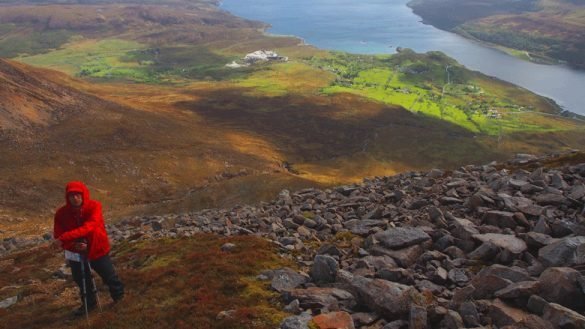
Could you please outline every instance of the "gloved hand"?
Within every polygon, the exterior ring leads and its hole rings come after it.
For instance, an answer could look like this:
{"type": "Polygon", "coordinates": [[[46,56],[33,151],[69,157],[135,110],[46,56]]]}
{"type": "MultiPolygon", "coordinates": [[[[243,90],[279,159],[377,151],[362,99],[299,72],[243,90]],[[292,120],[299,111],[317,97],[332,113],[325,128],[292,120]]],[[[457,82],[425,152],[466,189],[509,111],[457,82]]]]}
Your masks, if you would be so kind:
{"type": "Polygon", "coordinates": [[[87,251],[87,244],[82,242],[78,242],[74,244],[74,251],[79,253],[83,253],[87,251]]]}

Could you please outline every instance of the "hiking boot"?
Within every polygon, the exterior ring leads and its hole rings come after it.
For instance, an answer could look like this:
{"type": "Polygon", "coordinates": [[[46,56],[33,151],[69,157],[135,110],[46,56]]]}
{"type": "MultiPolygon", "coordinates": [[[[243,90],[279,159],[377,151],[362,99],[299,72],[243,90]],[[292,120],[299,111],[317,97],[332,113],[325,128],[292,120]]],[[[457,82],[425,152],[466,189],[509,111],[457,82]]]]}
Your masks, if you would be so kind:
{"type": "MultiPolygon", "coordinates": [[[[74,311],[73,314],[76,317],[84,316],[86,311],[84,305],[82,305],[74,311]]],[[[97,305],[98,304],[89,304],[87,308],[87,312],[90,313],[96,309],[97,305]]]]}

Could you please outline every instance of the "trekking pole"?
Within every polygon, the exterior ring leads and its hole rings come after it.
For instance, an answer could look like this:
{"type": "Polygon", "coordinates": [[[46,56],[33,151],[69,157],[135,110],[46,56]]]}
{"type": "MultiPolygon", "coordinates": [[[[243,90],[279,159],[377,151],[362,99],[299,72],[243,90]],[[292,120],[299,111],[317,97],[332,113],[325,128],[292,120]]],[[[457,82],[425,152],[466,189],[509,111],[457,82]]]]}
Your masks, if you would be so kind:
{"type": "MultiPolygon", "coordinates": [[[[99,290],[98,289],[95,281],[95,277],[92,276],[92,281],[93,287],[95,290],[96,299],[100,313],[102,313],[102,307],[99,294],[99,290]]],[[[90,262],[89,264],[89,260],[87,263],[89,268],[90,274],[92,269],[90,262]]]]}
{"type": "Polygon", "coordinates": [[[83,301],[85,312],[87,325],[88,327],[90,326],[89,319],[89,314],[87,302],[87,292],[86,281],[85,264],[85,260],[83,256],[81,258],[81,265],[82,281],[82,285],[83,301]]]}

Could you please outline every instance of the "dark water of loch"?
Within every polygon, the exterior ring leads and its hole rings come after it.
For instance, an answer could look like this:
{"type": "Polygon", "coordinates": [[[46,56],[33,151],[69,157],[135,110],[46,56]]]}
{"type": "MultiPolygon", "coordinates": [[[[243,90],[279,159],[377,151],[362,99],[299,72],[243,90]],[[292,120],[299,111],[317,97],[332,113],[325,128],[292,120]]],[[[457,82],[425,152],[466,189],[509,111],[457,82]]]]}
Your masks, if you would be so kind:
{"type": "Polygon", "coordinates": [[[367,54],[394,53],[397,47],[410,48],[418,52],[437,50],[444,52],[469,68],[513,83],[554,100],[566,110],[585,115],[585,72],[558,65],[541,65],[521,60],[494,49],[476,43],[454,34],[421,23],[421,19],[406,6],[407,0],[223,0],[221,8],[241,17],[266,22],[272,26],[268,33],[298,36],[310,44],[325,49],[367,54]]]}

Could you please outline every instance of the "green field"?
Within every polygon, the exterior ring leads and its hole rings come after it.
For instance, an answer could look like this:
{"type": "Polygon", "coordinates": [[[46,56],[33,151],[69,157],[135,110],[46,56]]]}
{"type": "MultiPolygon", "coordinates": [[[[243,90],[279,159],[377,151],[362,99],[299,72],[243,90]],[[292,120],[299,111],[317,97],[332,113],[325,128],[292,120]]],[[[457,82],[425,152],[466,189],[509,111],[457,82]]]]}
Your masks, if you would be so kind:
{"type": "Polygon", "coordinates": [[[22,56],[17,59],[28,64],[59,70],[74,76],[99,80],[110,81],[118,80],[145,83],[167,83],[185,79],[206,80],[220,80],[241,77],[254,69],[246,68],[234,70],[225,67],[225,64],[235,59],[218,55],[203,47],[195,46],[177,46],[161,48],[153,48],[135,41],[118,39],[86,40],[81,38],[65,45],[60,49],[45,53],[32,56],[22,56]]]}
{"type": "Polygon", "coordinates": [[[573,127],[566,119],[550,117],[544,120],[531,101],[516,100],[503,96],[505,86],[487,82],[485,79],[480,79],[453,60],[438,52],[430,52],[426,54],[417,54],[409,50],[405,50],[398,54],[391,56],[371,56],[334,53],[329,58],[314,58],[309,61],[312,65],[335,73],[338,77],[332,85],[321,90],[324,94],[352,93],[389,104],[397,104],[410,111],[451,122],[472,132],[493,135],[514,131],[537,132],[557,131],[573,127]]]}
{"type": "Polygon", "coordinates": [[[17,30],[17,26],[13,24],[0,24],[0,57],[9,57],[23,56],[41,53],[45,53],[58,48],[67,42],[74,34],[73,32],[65,30],[56,30],[41,32],[36,31],[27,33],[24,35],[21,33],[13,33],[17,30]]]}

